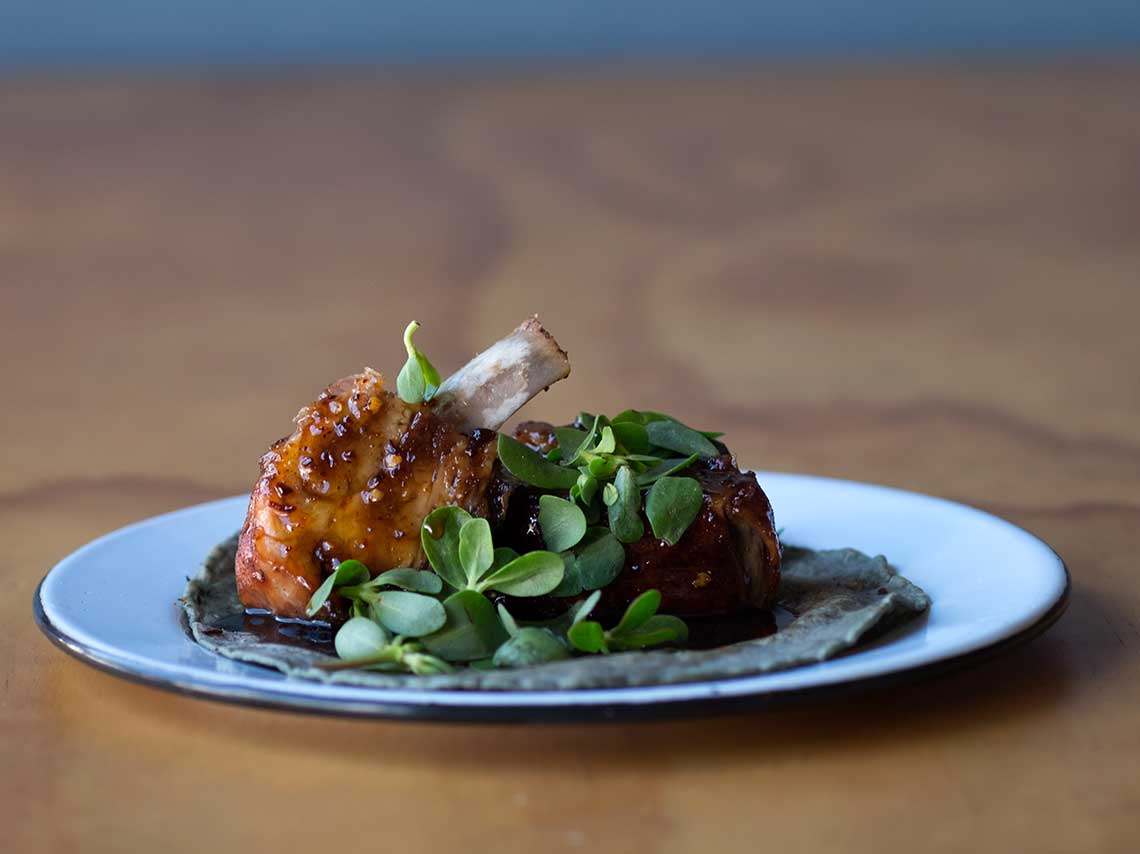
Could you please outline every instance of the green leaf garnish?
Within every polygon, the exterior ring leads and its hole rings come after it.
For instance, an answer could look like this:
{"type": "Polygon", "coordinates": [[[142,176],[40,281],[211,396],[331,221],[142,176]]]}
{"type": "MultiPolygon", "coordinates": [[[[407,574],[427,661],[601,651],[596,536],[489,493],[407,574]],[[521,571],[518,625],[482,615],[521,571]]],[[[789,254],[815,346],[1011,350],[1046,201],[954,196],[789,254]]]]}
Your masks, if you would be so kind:
{"type": "Polygon", "coordinates": [[[642,625],[657,612],[661,601],[661,595],[659,591],[652,589],[644,592],[632,601],[617,626],[613,630],[614,634],[633,631],[642,625]]]}
{"type": "Polygon", "coordinates": [[[558,444],[556,449],[559,453],[558,461],[568,466],[573,464],[577,461],[579,453],[589,445],[592,435],[592,431],[588,432],[571,427],[554,427],[554,433],[558,444]]]}
{"type": "Polygon", "coordinates": [[[442,589],[442,579],[433,572],[426,571],[409,568],[396,568],[382,573],[367,584],[374,587],[391,586],[412,592],[431,594],[439,594],[442,589]]]}
{"type": "Polygon", "coordinates": [[[458,506],[450,505],[435,510],[425,518],[421,531],[421,541],[430,565],[445,582],[455,589],[464,589],[467,585],[467,575],[459,555],[459,543],[460,533],[465,523],[472,519],[471,515],[458,506]]]}
{"type": "Polygon", "coordinates": [[[373,604],[373,612],[377,620],[386,628],[396,634],[412,637],[418,637],[430,634],[440,629],[446,621],[446,614],[443,605],[434,598],[416,593],[397,590],[382,592],[373,604]]]}
{"type": "Polygon", "coordinates": [[[573,647],[581,652],[592,653],[639,649],[667,644],[681,645],[688,639],[688,629],[682,620],[674,616],[655,614],[662,598],[658,590],[648,590],[631,602],[621,620],[615,628],[605,632],[598,622],[583,619],[589,612],[589,608],[584,608],[573,616],[571,625],[567,633],[568,640],[573,647]]]}
{"type": "Polygon", "coordinates": [[[392,639],[383,628],[371,620],[363,617],[355,617],[345,623],[337,633],[334,643],[338,655],[342,660],[336,663],[315,665],[326,670],[337,670],[363,668],[382,670],[406,670],[416,674],[434,674],[450,672],[451,668],[445,661],[421,652],[418,644],[405,641],[401,638],[392,639]]]}
{"type": "Polygon", "coordinates": [[[617,650],[634,650],[667,644],[682,645],[688,640],[688,626],[679,618],[671,615],[657,614],[652,616],[637,628],[621,634],[614,632],[609,640],[611,648],[617,650]]]}
{"type": "Polygon", "coordinates": [[[525,667],[570,658],[570,652],[560,639],[548,629],[536,627],[523,627],[505,643],[497,649],[493,657],[493,664],[497,667],[525,667]]]}
{"type": "Polygon", "coordinates": [[[576,504],[553,495],[542,495],[539,500],[540,506],[538,519],[544,541],[548,549],[554,552],[566,551],[578,543],[586,532],[587,525],[584,513],[576,504]]]}
{"type": "Polygon", "coordinates": [[[610,584],[621,571],[625,560],[625,549],[612,533],[604,527],[589,528],[587,534],[574,552],[574,564],[583,590],[597,590],[610,584]]]}
{"type": "Polygon", "coordinates": [[[612,485],[617,496],[613,502],[608,502],[608,521],[615,538],[624,543],[637,542],[644,534],[644,525],[640,516],[641,504],[641,497],[634,473],[629,466],[621,466],[612,485]]]}
{"type": "Polygon", "coordinates": [[[417,404],[431,399],[441,383],[441,378],[438,372],[428,359],[417,350],[413,342],[413,336],[420,327],[419,323],[413,320],[406,328],[403,339],[409,357],[397,377],[397,392],[401,399],[410,404],[417,404]]]}
{"type": "Polygon", "coordinates": [[[564,563],[563,577],[558,586],[549,593],[553,596],[561,598],[579,595],[584,589],[578,568],[577,557],[571,552],[563,552],[561,556],[564,563]]]}
{"type": "Polygon", "coordinates": [[[385,629],[372,620],[365,617],[354,617],[342,625],[336,634],[334,641],[337,655],[344,660],[362,659],[374,656],[390,644],[392,638],[385,629]]]}
{"type": "Polygon", "coordinates": [[[700,457],[696,453],[686,458],[662,460],[652,467],[637,475],[638,485],[642,487],[649,486],[661,477],[665,477],[680,471],[688,467],[700,457]]]}
{"type": "Polygon", "coordinates": [[[610,507],[617,502],[619,498],[619,494],[617,489],[613,483],[608,483],[604,485],[602,494],[604,506],[610,507]]]}
{"type": "Polygon", "coordinates": [[[490,601],[482,594],[472,590],[462,590],[446,598],[443,604],[446,615],[446,621],[443,627],[433,634],[423,637],[420,641],[429,652],[448,661],[471,661],[491,657],[495,651],[508,637],[490,601]]]}
{"type": "Polygon", "coordinates": [[[516,551],[508,547],[494,548],[493,559],[490,571],[498,570],[519,556],[516,551]]]}
{"type": "Polygon", "coordinates": [[[675,420],[670,419],[650,422],[646,427],[648,438],[653,445],[686,455],[695,454],[705,457],[717,456],[719,452],[715,445],[699,432],[675,420]]]}
{"type": "Polygon", "coordinates": [[[497,612],[500,620],[504,628],[512,638],[519,633],[519,628],[517,622],[504,605],[501,603],[497,605],[497,612]]]}
{"type": "Polygon", "coordinates": [[[646,511],[654,536],[665,541],[670,545],[675,545],[696,518],[702,506],[702,491],[698,482],[690,477],[661,477],[651,486],[646,499],[646,511]]]}
{"type": "Polygon", "coordinates": [[[588,469],[580,473],[574,487],[577,491],[577,496],[574,495],[574,490],[572,490],[572,497],[577,497],[581,500],[583,504],[588,506],[592,501],[594,496],[597,492],[599,484],[597,478],[589,473],[588,469]]]}
{"type": "Polygon", "coordinates": [[[459,533],[458,556],[466,577],[467,587],[474,588],[478,582],[490,569],[494,561],[494,550],[489,522],[484,518],[469,518],[462,526],[459,533]]]}
{"type": "Polygon", "coordinates": [[[325,605],[334,588],[361,584],[368,581],[370,577],[370,573],[367,567],[359,561],[352,559],[341,562],[333,573],[329,575],[311,597],[306,607],[306,615],[311,618],[325,605]]]}
{"type": "Polygon", "coordinates": [[[596,590],[583,600],[572,607],[570,617],[572,626],[586,619],[596,606],[600,600],[601,594],[600,590],[596,590]]]}
{"type": "Polygon", "coordinates": [[[588,653],[608,653],[609,651],[606,641],[605,633],[600,624],[595,621],[586,620],[572,625],[567,634],[568,641],[577,650],[588,653]]]}
{"type": "Polygon", "coordinates": [[[578,471],[549,461],[541,455],[515,439],[505,434],[499,434],[497,442],[498,457],[509,472],[521,481],[540,488],[553,490],[568,489],[578,480],[578,471]]]}
{"type": "Polygon", "coordinates": [[[639,423],[630,421],[624,422],[614,421],[610,426],[618,444],[622,446],[629,454],[647,455],[649,447],[649,440],[646,428],[639,423]]]}
{"type": "Polygon", "coordinates": [[[533,551],[516,558],[501,568],[489,574],[480,581],[477,588],[480,592],[491,589],[510,595],[524,597],[531,597],[544,595],[557,588],[563,577],[564,565],[563,559],[557,554],[547,551],[533,551]]]}

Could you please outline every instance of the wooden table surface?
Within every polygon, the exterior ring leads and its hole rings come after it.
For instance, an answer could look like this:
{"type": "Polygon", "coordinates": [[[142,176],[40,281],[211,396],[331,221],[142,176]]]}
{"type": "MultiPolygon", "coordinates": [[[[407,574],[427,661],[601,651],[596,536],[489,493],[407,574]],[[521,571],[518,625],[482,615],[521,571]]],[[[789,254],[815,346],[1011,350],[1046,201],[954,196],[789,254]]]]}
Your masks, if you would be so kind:
{"type": "Polygon", "coordinates": [[[7,435],[0,497],[1,597],[0,824],[11,852],[347,850],[365,840],[374,850],[862,851],[1140,851],[1140,246],[1140,67],[1093,68],[742,70],[710,73],[403,79],[377,73],[0,81],[0,333],[7,435]],[[1070,611],[1050,632],[1006,657],[954,675],[860,697],[722,719],[602,727],[440,726],[327,720],[189,700],[103,675],[53,649],[31,622],[32,590],[50,565],[89,539],[138,518],[249,489],[260,453],[325,382],[368,364],[392,372],[402,361],[399,333],[411,316],[425,323],[419,342],[446,369],[536,311],[571,351],[574,377],[531,406],[534,417],[645,404],[723,429],[750,466],[874,481],[962,500],[1001,514],[1047,539],[1067,561],[1075,583],[1070,611]]]}

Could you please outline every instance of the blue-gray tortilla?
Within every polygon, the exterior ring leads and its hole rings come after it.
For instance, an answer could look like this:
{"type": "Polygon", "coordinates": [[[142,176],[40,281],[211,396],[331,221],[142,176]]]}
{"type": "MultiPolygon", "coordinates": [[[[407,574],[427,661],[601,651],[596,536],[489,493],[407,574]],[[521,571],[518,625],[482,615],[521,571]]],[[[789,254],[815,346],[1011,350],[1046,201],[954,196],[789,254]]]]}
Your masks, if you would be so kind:
{"type": "Polygon", "coordinates": [[[517,669],[461,669],[451,675],[421,676],[360,670],[327,671],[316,666],[336,659],[319,651],[265,641],[256,634],[231,629],[242,613],[234,573],[236,536],[215,548],[196,577],[190,580],[182,601],[190,633],[199,644],[227,658],[277,669],[289,677],[379,688],[411,688],[443,690],[534,691],[623,687],[713,680],[754,675],[815,663],[836,656],[871,636],[922,615],[931,606],[928,595],[889,566],[884,556],[872,557],[851,549],[816,551],[788,547],[784,558],[778,604],[794,616],[774,635],[707,650],[666,650],[589,656],[517,669]]]}

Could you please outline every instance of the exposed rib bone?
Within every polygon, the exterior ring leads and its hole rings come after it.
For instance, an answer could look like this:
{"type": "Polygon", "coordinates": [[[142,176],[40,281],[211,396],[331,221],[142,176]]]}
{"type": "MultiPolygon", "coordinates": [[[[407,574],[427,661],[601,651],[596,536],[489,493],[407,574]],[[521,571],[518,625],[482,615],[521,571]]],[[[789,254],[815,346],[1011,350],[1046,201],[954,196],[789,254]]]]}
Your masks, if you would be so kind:
{"type": "Polygon", "coordinates": [[[461,430],[468,431],[482,427],[496,430],[533,397],[570,373],[568,356],[534,316],[474,358],[444,381],[432,399],[432,407],[436,414],[461,430]]]}

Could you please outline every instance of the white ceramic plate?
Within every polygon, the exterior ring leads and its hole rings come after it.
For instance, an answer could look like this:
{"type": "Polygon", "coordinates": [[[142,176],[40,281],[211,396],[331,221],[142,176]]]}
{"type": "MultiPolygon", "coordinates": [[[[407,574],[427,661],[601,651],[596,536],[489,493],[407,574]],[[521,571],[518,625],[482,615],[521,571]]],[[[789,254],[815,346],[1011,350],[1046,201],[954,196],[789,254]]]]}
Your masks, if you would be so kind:
{"type": "Polygon", "coordinates": [[[548,692],[490,692],[387,690],[290,680],[275,671],[226,659],[201,649],[188,637],[176,601],[210,549],[241,527],[248,499],[242,496],[199,505],[139,522],[97,539],[61,561],[43,580],[34,598],[38,624],[53,641],[76,657],[110,672],[170,690],[246,704],[334,714],[427,719],[516,721],[639,718],[712,712],[762,704],[790,696],[872,684],[970,662],[1036,635],[1059,617],[1068,600],[1069,579],[1062,561],[1043,541],[1003,520],[965,505],[874,485],[789,474],[759,473],[759,480],[770,498],[787,542],[816,548],[853,547],[872,554],[883,553],[900,572],[926,590],[933,602],[930,614],[844,656],[812,666],[752,677],[656,687],[548,692]]]}

